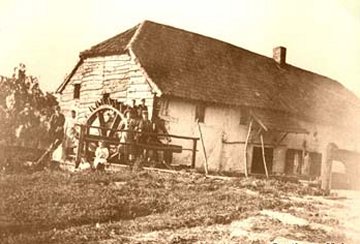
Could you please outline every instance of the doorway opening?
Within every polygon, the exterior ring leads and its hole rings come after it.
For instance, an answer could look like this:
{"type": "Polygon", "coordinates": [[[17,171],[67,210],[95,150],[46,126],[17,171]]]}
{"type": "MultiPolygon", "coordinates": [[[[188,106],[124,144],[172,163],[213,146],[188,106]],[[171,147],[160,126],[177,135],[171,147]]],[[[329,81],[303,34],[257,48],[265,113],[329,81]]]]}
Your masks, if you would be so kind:
{"type": "MultiPolygon", "coordinates": [[[[253,152],[251,169],[251,173],[260,174],[265,174],[265,170],[263,160],[262,152],[262,148],[260,147],[253,147],[253,152]]],[[[265,155],[265,159],[268,173],[271,174],[272,170],[273,160],[273,148],[266,148],[264,149],[265,155]]]]}

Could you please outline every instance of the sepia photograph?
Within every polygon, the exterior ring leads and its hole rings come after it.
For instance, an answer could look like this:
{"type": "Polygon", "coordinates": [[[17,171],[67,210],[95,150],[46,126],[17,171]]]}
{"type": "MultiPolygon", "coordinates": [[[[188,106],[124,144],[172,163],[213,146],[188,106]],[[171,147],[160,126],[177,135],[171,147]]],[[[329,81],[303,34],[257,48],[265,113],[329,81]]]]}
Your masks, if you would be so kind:
{"type": "Polygon", "coordinates": [[[172,0],[72,0],[55,1],[37,0],[0,0],[0,244],[63,244],[67,243],[108,244],[126,243],[137,244],[183,243],[224,244],[360,244],[360,1],[356,0],[172,0]]]}

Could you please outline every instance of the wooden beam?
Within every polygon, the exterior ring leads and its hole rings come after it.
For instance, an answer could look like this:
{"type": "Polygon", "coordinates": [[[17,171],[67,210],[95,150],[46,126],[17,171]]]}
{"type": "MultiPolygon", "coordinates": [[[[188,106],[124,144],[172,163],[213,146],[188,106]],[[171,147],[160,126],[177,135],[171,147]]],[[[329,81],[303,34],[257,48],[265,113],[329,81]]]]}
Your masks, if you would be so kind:
{"type": "Polygon", "coordinates": [[[262,155],[264,167],[267,179],[268,177],[269,179],[269,175],[268,173],[266,161],[265,156],[265,152],[264,145],[263,136],[264,135],[260,134],[261,145],[262,151],[262,155]]]}
{"type": "MultiPolygon", "coordinates": [[[[182,136],[171,134],[153,133],[148,133],[140,132],[132,130],[121,129],[117,129],[116,131],[121,132],[130,132],[134,133],[147,135],[151,136],[164,136],[181,139],[198,140],[200,139],[196,137],[182,136]]],[[[86,128],[94,128],[101,129],[112,130],[111,128],[98,126],[85,125],[86,128]]],[[[77,125],[79,125],[78,123],[77,125]]]]}
{"type": "Polygon", "coordinates": [[[323,189],[324,190],[326,195],[330,195],[331,181],[332,162],[334,159],[334,155],[335,155],[338,148],[334,143],[329,143],[327,146],[326,150],[325,161],[324,169],[322,170],[321,181],[321,189],[323,189]]]}
{"type": "Polygon", "coordinates": [[[253,111],[249,112],[251,113],[253,119],[266,131],[268,131],[268,129],[265,125],[256,115],[253,111]]]}
{"type": "Polygon", "coordinates": [[[205,174],[207,177],[208,173],[208,161],[206,153],[205,144],[203,138],[201,129],[199,121],[197,119],[197,123],[200,136],[200,139],[202,143],[203,150],[205,161],[204,167],[205,171],[205,174]]]}
{"type": "Polygon", "coordinates": [[[192,165],[191,163],[192,168],[195,168],[196,160],[197,143],[197,140],[193,140],[192,156],[192,165]]]}
{"type": "Polygon", "coordinates": [[[258,135],[259,137],[262,132],[263,128],[261,127],[260,127],[257,132],[256,134],[256,138],[258,135]]]}
{"type": "Polygon", "coordinates": [[[83,140],[84,138],[85,126],[81,125],[76,124],[78,125],[76,126],[80,126],[80,133],[78,146],[76,156],[75,164],[75,168],[77,168],[79,165],[81,161],[81,153],[84,145],[83,140]]]}
{"type": "Polygon", "coordinates": [[[245,177],[248,177],[247,166],[247,150],[248,142],[251,132],[253,121],[253,119],[251,119],[249,123],[248,133],[247,134],[245,142],[244,151],[244,167],[245,177]]]}
{"type": "Polygon", "coordinates": [[[115,135],[116,131],[117,130],[119,126],[121,121],[121,118],[117,113],[116,116],[111,126],[110,125],[111,129],[108,136],[111,137],[113,137],[115,135]]]}
{"type": "Polygon", "coordinates": [[[285,139],[288,134],[288,132],[285,132],[280,139],[276,142],[275,147],[278,147],[283,140],[285,139]]]}
{"type": "Polygon", "coordinates": [[[99,129],[99,131],[100,135],[105,136],[106,136],[107,132],[107,130],[103,128],[108,128],[105,126],[104,113],[103,111],[98,111],[97,114],[98,120],[99,118],[100,127],[102,127],[102,129],[99,129]]]}

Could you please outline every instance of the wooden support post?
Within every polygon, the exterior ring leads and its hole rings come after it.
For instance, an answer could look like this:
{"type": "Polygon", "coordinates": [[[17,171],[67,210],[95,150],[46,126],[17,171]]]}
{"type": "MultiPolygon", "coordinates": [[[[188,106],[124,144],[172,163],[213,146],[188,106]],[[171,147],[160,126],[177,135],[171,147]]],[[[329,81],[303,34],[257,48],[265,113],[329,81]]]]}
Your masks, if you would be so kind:
{"type": "Polygon", "coordinates": [[[334,160],[333,156],[336,150],[337,150],[337,146],[333,143],[329,143],[326,149],[325,163],[324,168],[322,171],[321,184],[321,189],[323,189],[327,195],[330,194],[331,182],[332,160],[333,161],[334,160]]]}
{"type": "Polygon", "coordinates": [[[269,175],[268,173],[266,161],[265,156],[265,150],[264,145],[263,136],[264,135],[260,134],[261,145],[262,151],[262,155],[264,167],[267,179],[268,177],[269,179],[269,175]]]}
{"type": "Polygon", "coordinates": [[[35,165],[39,165],[44,159],[47,156],[51,153],[53,153],[56,148],[54,148],[54,144],[55,146],[59,141],[59,139],[56,139],[48,148],[40,157],[36,162],[35,165]]]}
{"type": "Polygon", "coordinates": [[[83,136],[82,140],[83,138],[84,151],[83,156],[86,158],[88,155],[88,149],[89,143],[86,139],[86,136],[90,134],[89,133],[90,127],[86,125],[84,125],[83,136]]]}
{"type": "Polygon", "coordinates": [[[197,120],[197,123],[199,131],[200,137],[202,144],[203,150],[205,161],[204,170],[205,168],[205,174],[207,177],[208,173],[208,161],[206,153],[205,145],[202,134],[201,128],[199,123],[197,120]]]}
{"type": "Polygon", "coordinates": [[[248,177],[247,162],[247,151],[248,141],[250,137],[253,121],[251,118],[249,125],[248,131],[245,142],[244,149],[244,167],[245,177],[248,177]]]}
{"type": "Polygon", "coordinates": [[[75,163],[75,168],[77,168],[80,163],[81,159],[81,153],[84,143],[83,145],[84,134],[85,126],[83,125],[78,125],[80,126],[80,130],[79,141],[77,151],[75,163]]]}
{"type": "Polygon", "coordinates": [[[192,154],[192,162],[191,167],[194,168],[195,168],[196,157],[197,143],[197,139],[193,139],[193,143],[192,154]]]}

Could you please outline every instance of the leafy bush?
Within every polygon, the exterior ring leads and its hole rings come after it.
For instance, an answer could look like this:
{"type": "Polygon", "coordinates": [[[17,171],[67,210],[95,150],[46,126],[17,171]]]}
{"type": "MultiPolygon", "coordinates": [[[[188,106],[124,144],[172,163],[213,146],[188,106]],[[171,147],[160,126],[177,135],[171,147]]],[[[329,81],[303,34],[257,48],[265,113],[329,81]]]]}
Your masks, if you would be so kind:
{"type": "Polygon", "coordinates": [[[12,144],[17,143],[37,146],[41,141],[46,140],[44,131],[46,131],[47,124],[46,124],[53,112],[52,107],[57,105],[56,97],[49,93],[45,93],[40,89],[38,81],[36,77],[26,75],[26,69],[24,64],[20,64],[19,68],[15,68],[12,78],[0,77],[0,139],[6,144],[12,144]]]}

